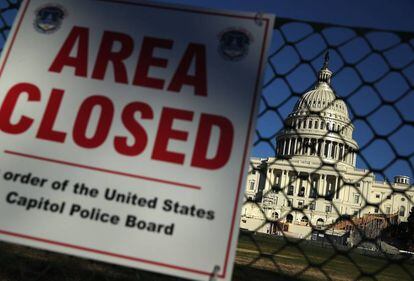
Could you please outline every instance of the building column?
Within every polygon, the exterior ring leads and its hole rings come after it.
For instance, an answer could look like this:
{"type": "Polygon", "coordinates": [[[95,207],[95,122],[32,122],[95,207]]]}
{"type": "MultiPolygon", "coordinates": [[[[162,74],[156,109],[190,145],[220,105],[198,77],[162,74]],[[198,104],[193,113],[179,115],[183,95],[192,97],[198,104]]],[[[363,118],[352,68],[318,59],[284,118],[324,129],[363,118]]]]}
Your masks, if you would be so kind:
{"type": "Polygon", "coordinates": [[[326,141],[322,140],[320,145],[321,145],[320,155],[319,156],[323,157],[324,155],[325,146],[325,142],[326,141]]]}
{"type": "Polygon", "coordinates": [[[351,165],[350,156],[350,151],[349,146],[347,146],[345,151],[346,155],[345,153],[346,161],[349,165],[350,163],[351,165]]]}
{"type": "Polygon", "coordinates": [[[306,140],[304,137],[302,140],[302,145],[300,154],[303,155],[304,155],[305,148],[306,144],[306,140]]]}
{"type": "Polygon", "coordinates": [[[264,194],[268,192],[272,189],[272,187],[274,184],[274,178],[275,180],[274,173],[274,169],[268,169],[267,174],[268,174],[268,178],[266,178],[265,183],[264,194]]]}
{"type": "MultiPolygon", "coordinates": [[[[327,179],[328,175],[326,175],[325,180],[326,180],[326,184],[325,193],[324,195],[327,196],[328,194],[327,192],[330,191],[332,191],[332,183],[328,182],[328,177],[327,179]]],[[[332,193],[328,193],[330,194],[332,193]]]]}
{"type": "Polygon", "coordinates": [[[296,196],[297,196],[300,190],[301,186],[301,177],[300,179],[299,174],[298,172],[296,179],[296,181],[294,185],[294,190],[293,195],[296,196]]]}
{"type": "Polygon", "coordinates": [[[288,181],[288,171],[284,170],[282,170],[281,181],[280,187],[281,189],[285,189],[287,187],[288,181]],[[286,175],[285,173],[286,171],[286,175]]]}
{"type": "Polygon", "coordinates": [[[335,148],[335,159],[338,160],[339,160],[339,143],[336,143],[335,148]]]}
{"type": "Polygon", "coordinates": [[[336,182],[336,195],[335,195],[336,197],[334,198],[338,199],[340,198],[341,186],[341,179],[339,175],[336,179],[335,184],[336,182]]]}
{"type": "Polygon", "coordinates": [[[346,146],[344,143],[343,148],[343,161],[346,161],[346,146]]]}
{"type": "Polygon", "coordinates": [[[317,140],[313,138],[311,140],[311,155],[316,155],[317,151],[317,140]]]}
{"type": "Polygon", "coordinates": [[[304,194],[304,198],[308,198],[309,196],[310,188],[311,184],[310,186],[310,181],[312,180],[311,178],[311,174],[308,174],[305,180],[304,181],[304,185],[305,189],[304,194]]]}
{"type": "Polygon", "coordinates": [[[327,184],[326,179],[326,175],[321,175],[321,185],[322,189],[321,191],[323,192],[319,193],[319,194],[323,196],[326,196],[326,190],[327,184]]]}
{"type": "Polygon", "coordinates": [[[318,156],[322,156],[323,154],[324,145],[324,141],[322,139],[319,143],[319,151],[318,156]]]}
{"type": "Polygon", "coordinates": [[[342,159],[343,147],[342,149],[343,145],[338,143],[338,158],[337,156],[338,161],[341,161],[342,159]]]}
{"type": "Polygon", "coordinates": [[[319,155],[318,151],[320,146],[319,139],[316,139],[315,150],[315,155],[318,156],[319,155]]]}
{"type": "Polygon", "coordinates": [[[286,142],[284,144],[284,148],[283,155],[286,155],[287,154],[288,142],[289,139],[287,137],[284,142],[286,142]]]}
{"type": "Polygon", "coordinates": [[[327,151],[328,153],[327,154],[327,158],[331,158],[331,152],[332,146],[332,142],[328,141],[327,142],[327,147],[328,147],[327,151]]]}
{"type": "Polygon", "coordinates": [[[332,142],[331,144],[331,141],[327,141],[326,143],[327,149],[327,156],[325,157],[330,158],[331,146],[332,142]]]}
{"type": "Polygon", "coordinates": [[[323,196],[325,193],[325,177],[326,179],[325,175],[321,174],[320,175],[320,176],[318,184],[318,195],[323,196]]]}
{"type": "Polygon", "coordinates": [[[290,155],[290,152],[292,141],[291,137],[290,139],[289,137],[287,147],[287,151],[286,155],[290,155]]]}

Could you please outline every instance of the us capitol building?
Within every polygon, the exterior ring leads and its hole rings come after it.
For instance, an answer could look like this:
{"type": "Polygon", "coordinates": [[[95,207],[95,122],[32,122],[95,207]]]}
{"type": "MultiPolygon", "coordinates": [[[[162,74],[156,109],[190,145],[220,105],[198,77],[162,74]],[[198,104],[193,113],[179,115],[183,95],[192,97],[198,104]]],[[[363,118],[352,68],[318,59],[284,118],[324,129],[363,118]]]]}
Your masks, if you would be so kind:
{"type": "Polygon", "coordinates": [[[245,193],[247,200],[242,209],[240,228],[249,230],[276,234],[275,222],[283,223],[285,230],[294,236],[303,237],[302,235],[313,228],[328,228],[336,222],[339,217],[360,218],[372,215],[397,217],[399,221],[406,221],[413,203],[414,189],[407,176],[395,176],[393,183],[376,181],[374,173],[368,170],[356,168],[356,159],[359,145],[353,138],[354,127],[349,117],[346,103],[336,95],[330,85],[332,73],[328,67],[328,54],[318,76],[318,80],[314,88],[302,96],[286,119],[284,129],[276,136],[276,157],[264,158],[252,158],[247,180],[245,193]],[[299,226],[307,226],[308,230],[304,229],[299,226]]]}

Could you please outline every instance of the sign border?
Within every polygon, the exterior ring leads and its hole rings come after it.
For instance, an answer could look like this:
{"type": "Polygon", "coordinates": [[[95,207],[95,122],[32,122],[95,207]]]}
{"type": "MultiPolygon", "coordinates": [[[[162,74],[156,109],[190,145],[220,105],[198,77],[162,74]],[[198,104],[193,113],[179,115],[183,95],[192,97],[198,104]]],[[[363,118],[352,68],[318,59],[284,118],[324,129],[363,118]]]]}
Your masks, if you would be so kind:
{"type": "MultiPolygon", "coordinates": [[[[238,18],[256,21],[259,20],[265,24],[264,31],[263,43],[261,47],[260,59],[257,72],[255,86],[255,92],[253,96],[253,100],[249,118],[249,125],[245,142],[241,167],[235,201],[233,210],[232,219],[226,250],[224,265],[222,273],[217,276],[220,278],[225,278],[227,274],[229,256],[234,233],[235,223],[240,197],[240,192],[244,176],[246,155],[248,151],[252,132],[252,124],[257,106],[258,98],[260,91],[261,72],[264,67],[264,58],[268,37],[268,31],[270,19],[266,17],[259,18],[251,16],[234,14],[216,11],[205,11],[200,9],[189,7],[173,7],[160,3],[154,3],[134,2],[126,0],[95,0],[96,2],[115,3],[127,5],[139,6],[185,12],[211,15],[238,18]]],[[[0,228],[0,234],[17,238],[39,242],[47,244],[69,248],[117,258],[164,267],[197,274],[210,276],[212,272],[208,272],[160,262],[148,260],[100,250],[72,244],[35,237],[23,234],[2,230],[0,228]]],[[[7,63],[9,56],[22,22],[25,16],[31,0],[27,0],[24,6],[18,22],[14,30],[9,44],[2,64],[0,67],[0,80],[7,63]]],[[[7,153],[7,150],[2,153],[7,153]]]]}

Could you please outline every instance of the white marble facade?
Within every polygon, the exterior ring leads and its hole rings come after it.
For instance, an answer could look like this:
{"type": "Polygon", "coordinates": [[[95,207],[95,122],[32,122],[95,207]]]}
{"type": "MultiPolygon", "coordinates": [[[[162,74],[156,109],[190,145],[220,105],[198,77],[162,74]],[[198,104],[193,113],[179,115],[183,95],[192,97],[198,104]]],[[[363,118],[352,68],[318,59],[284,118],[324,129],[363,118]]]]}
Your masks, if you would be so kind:
{"type": "Polygon", "coordinates": [[[414,189],[407,176],[396,176],[393,182],[379,182],[375,180],[375,175],[368,170],[356,168],[356,159],[359,146],[352,136],[354,128],[349,118],[347,104],[335,94],[330,85],[332,73],[328,68],[326,58],[314,89],[303,95],[285,121],[285,128],[277,135],[276,157],[261,159],[252,157],[246,184],[246,196],[249,200],[243,205],[241,217],[241,228],[261,232],[273,233],[270,221],[278,221],[301,225],[312,225],[323,228],[333,223],[342,215],[361,217],[365,214],[398,214],[399,221],[406,221],[413,203],[414,189]]]}

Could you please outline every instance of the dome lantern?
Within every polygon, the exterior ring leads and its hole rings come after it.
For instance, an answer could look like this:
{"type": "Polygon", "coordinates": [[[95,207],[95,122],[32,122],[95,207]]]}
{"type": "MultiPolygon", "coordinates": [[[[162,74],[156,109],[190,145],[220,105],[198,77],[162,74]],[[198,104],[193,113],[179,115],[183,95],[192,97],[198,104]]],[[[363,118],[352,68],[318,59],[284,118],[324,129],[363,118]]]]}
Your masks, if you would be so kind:
{"type": "Polygon", "coordinates": [[[329,51],[327,51],[325,55],[324,62],[324,63],[318,75],[318,82],[321,83],[325,83],[330,84],[332,73],[329,69],[328,67],[329,59],[329,51]]]}

